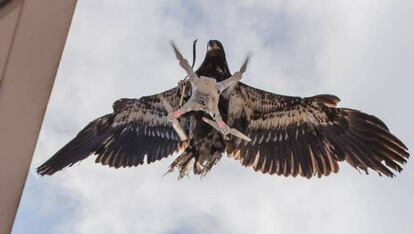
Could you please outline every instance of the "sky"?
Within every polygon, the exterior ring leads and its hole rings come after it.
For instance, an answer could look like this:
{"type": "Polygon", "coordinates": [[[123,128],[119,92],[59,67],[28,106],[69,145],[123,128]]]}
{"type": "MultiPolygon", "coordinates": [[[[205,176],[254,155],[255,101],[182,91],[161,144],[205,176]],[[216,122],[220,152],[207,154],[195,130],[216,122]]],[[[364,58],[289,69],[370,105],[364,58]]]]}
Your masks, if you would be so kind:
{"type": "Polygon", "coordinates": [[[412,118],[414,111],[410,106],[413,95],[414,56],[413,1],[364,0],[360,1],[288,1],[255,1],[251,0],[231,1],[131,1],[87,0],[78,3],[39,138],[13,230],[15,234],[28,233],[149,233],[172,234],[197,233],[280,233],[288,234],[325,233],[377,233],[414,233],[413,221],[414,201],[414,163],[409,160],[402,173],[393,179],[381,177],[371,171],[370,175],[360,174],[345,163],[340,163],[340,173],[319,179],[287,178],[260,174],[225,156],[204,179],[194,176],[178,181],[176,173],[162,177],[175,157],[170,157],[159,162],[134,168],[116,170],[96,164],[91,157],[50,177],[39,177],[34,169],[50,157],[92,120],[112,111],[112,102],[124,97],[134,98],[161,92],[175,85],[185,74],[179,67],[169,44],[172,38],[186,57],[191,60],[192,41],[199,38],[197,60],[199,66],[205,54],[207,40],[212,39],[220,40],[225,48],[230,69],[234,71],[239,68],[248,52],[253,54],[243,82],[275,93],[297,96],[310,96],[322,93],[335,94],[342,99],[340,106],[361,110],[381,118],[389,127],[410,149],[414,148],[414,138],[412,118]]]}

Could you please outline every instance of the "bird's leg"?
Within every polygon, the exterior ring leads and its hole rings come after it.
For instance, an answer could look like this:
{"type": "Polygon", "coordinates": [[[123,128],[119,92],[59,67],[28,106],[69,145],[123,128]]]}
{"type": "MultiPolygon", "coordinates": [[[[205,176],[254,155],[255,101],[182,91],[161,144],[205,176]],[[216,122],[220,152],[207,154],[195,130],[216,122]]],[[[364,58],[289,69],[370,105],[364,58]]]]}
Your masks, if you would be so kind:
{"type": "Polygon", "coordinates": [[[194,164],[194,156],[191,152],[185,151],[179,156],[178,156],[170,166],[168,171],[162,176],[164,176],[172,172],[177,168],[179,169],[179,175],[178,179],[181,179],[188,174],[191,170],[194,164]]]}
{"type": "Polygon", "coordinates": [[[221,158],[222,157],[221,153],[216,152],[212,157],[206,164],[203,168],[202,172],[201,173],[201,177],[204,177],[211,169],[214,165],[218,163],[218,162],[221,158]]]}
{"type": "Polygon", "coordinates": [[[183,56],[177,48],[174,43],[174,42],[171,41],[171,44],[174,50],[176,57],[179,61],[179,65],[184,69],[188,76],[190,80],[198,79],[198,76],[194,73],[193,68],[189,65],[188,60],[183,57],[183,56]]]}

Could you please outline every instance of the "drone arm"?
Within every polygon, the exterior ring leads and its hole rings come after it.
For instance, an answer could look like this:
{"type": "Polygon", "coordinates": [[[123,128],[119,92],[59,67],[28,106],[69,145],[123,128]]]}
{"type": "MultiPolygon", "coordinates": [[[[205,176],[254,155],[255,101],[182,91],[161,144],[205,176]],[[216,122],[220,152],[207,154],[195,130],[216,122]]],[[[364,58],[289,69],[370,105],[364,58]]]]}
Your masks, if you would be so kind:
{"type": "Polygon", "coordinates": [[[175,130],[179,137],[181,141],[185,141],[189,138],[188,137],[184,130],[181,126],[177,118],[183,114],[181,111],[173,111],[173,110],[172,106],[168,103],[166,99],[161,96],[160,95],[160,99],[164,106],[167,111],[168,115],[167,118],[170,123],[171,121],[172,126],[175,130]]]}
{"type": "Polygon", "coordinates": [[[223,81],[222,81],[217,84],[217,88],[222,92],[231,85],[231,84],[236,83],[242,78],[242,73],[240,72],[235,72],[231,77],[223,81]]]}
{"type": "Polygon", "coordinates": [[[203,117],[202,120],[210,125],[222,134],[227,138],[227,135],[230,134],[235,136],[248,142],[252,141],[251,140],[250,138],[234,128],[230,128],[221,118],[216,116],[214,119],[215,120],[208,119],[210,118],[203,117]]]}
{"type": "Polygon", "coordinates": [[[190,80],[198,79],[198,76],[194,73],[193,68],[189,65],[188,60],[187,60],[183,58],[179,60],[179,65],[184,69],[188,76],[190,80]]]}
{"type": "Polygon", "coordinates": [[[189,65],[188,60],[187,61],[178,49],[173,41],[171,41],[171,46],[172,46],[177,59],[179,60],[179,64],[185,71],[190,79],[196,79],[198,78],[196,74],[194,73],[193,68],[189,65]]]}

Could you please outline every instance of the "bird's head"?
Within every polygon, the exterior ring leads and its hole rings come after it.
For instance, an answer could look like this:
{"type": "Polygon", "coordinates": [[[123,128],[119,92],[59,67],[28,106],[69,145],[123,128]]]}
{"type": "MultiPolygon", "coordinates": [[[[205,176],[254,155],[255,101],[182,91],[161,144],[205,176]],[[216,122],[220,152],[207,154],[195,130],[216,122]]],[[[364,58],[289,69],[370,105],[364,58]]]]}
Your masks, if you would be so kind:
{"type": "Polygon", "coordinates": [[[216,40],[210,40],[207,44],[207,50],[206,57],[224,57],[225,59],[225,53],[224,48],[220,41],[216,40]]]}
{"type": "Polygon", "coordinates": [[[210,77],[214,77],[218,80],[222,80],[227,78],[231,76],[226,59],[224,48],[221,42],[217,40],[210,40],[207,44],[207,51],[203,62],[200,66],[198,70],[198,74],[210,77]]]}

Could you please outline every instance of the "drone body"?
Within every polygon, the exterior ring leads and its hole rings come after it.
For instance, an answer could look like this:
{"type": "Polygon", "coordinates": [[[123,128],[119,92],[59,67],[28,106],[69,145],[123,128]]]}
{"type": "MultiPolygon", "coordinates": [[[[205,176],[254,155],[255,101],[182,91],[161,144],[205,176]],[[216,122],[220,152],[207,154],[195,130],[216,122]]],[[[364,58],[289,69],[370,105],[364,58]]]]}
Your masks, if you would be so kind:
{"type": "Polygon", "coordinates": [[[369,167],[381,175],[394,176],[393,171],[401,171],[409,156],[406,146],[391,133],[383,122],[374,116],[350,109],[335,107],[340,99],[332,95],[321,95],[305,98],[284,96],[271,93],[251,87],[239,81],[248,61],[239,72],[231,74],[227,65],[224,49],[219,41],[209,41],[206,57],[198,69],[194,72],[175,47],[176,55],[190,79],[177,87],[158,94],[137,99],[120,99],[113,104],[114,112],[93,121],[80,132],[77,136],[36,170],[40,175],[50,175],[91,155],[97,155],[96,162],[115,168],[137,166],[145,163],[151,163],[171,155],[178,151],[181,153],[170,166],[170,172],[178,167],[180,179],[191,171],[198,175],[206,175],[225,153],[238,160],[245,166],[249,166],[264,173],[288,176],[300,175],[306,177],[328,175],[339,170],[338,162],[345,161],[355,168],[367,171],[369,167]]]}

